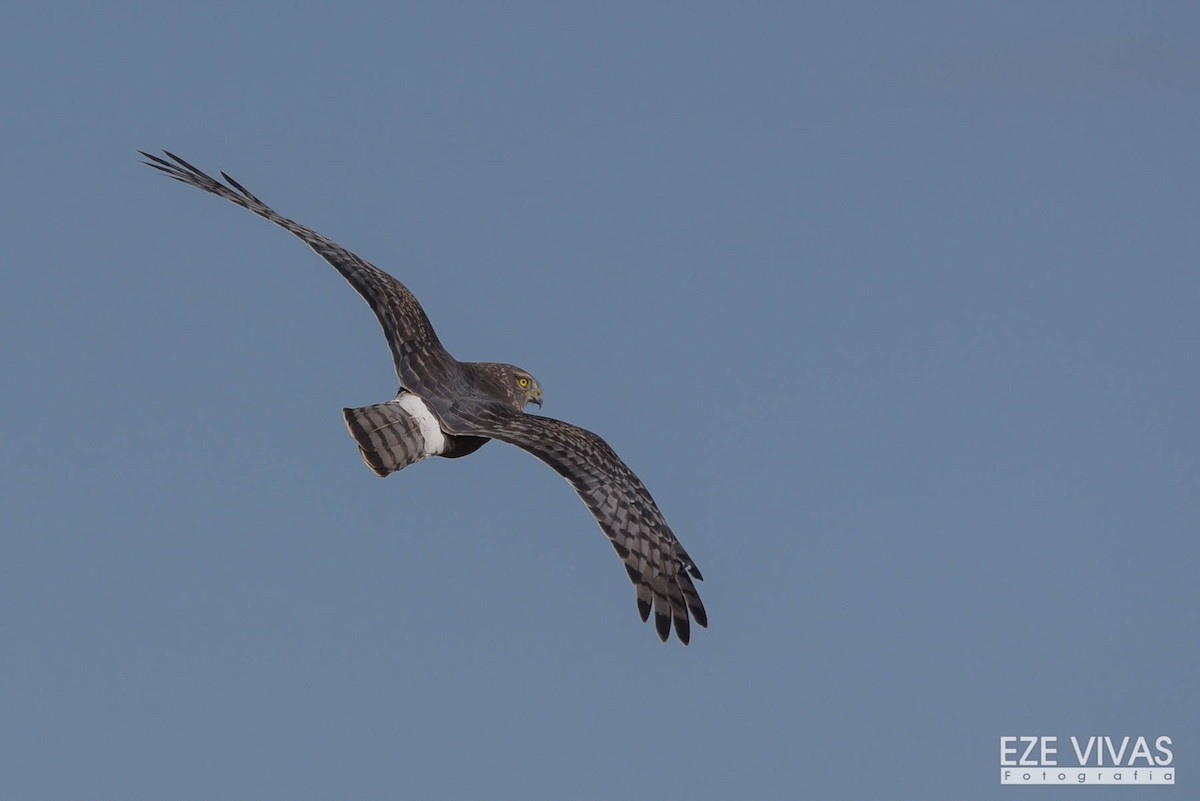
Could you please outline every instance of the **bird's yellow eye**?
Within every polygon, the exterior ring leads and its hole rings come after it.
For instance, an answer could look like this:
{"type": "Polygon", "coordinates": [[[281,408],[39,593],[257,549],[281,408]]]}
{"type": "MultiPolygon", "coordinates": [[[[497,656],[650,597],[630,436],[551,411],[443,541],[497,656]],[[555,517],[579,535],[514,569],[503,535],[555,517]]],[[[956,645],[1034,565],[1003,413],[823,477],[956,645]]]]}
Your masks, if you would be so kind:
{"type": "Polygon", "coordinates": [[[527,388],[530,384],[530,380],[525,377],[519,377],[518,382],[519,386],[523,388],[527,388]]]}

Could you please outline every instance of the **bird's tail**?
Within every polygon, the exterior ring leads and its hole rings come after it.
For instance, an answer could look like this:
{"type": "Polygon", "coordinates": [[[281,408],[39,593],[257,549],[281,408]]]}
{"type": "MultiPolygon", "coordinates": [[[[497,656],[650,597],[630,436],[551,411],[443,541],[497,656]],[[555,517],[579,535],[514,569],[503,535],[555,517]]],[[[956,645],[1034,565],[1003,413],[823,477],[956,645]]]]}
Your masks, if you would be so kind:
{"type": "Polygon", "coordinates": [[[383,477],[429,456],[425,449],[425,441],[418,421],[397,402],[393,401],[363,407],[342,409],[349,432],[358,445],[363,460],[377,476],[383,477]]]}

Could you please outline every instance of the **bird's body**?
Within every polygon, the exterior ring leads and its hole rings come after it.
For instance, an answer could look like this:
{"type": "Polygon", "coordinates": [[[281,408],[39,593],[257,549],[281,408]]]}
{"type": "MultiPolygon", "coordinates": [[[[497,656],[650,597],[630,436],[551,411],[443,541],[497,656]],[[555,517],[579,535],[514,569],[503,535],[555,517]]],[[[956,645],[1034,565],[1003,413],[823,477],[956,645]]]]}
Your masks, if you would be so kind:
{"type": "Polygon", "coordinates": [[[381,477],[429,457],[459,458],[474,452],[491,438],[518,446],[547,463],[572,485],[610,540],[636,588],[639,613],[645,621],[653,609],[657,634],[665,641],[673,624],[678,638],[686,644],[690,638],[689,614],[700,626],[707,626],[707,615],[692,580],[703,577],[674,535],[644,485],[602,439],[586,430],[555,419],[524,413],[528,403],[542,404],[542,390],[530,373],[512,365],[488,362],[459,362],[444,349],[419,302],[401,282],[316,232],[278,214],[223,172],[224,184],[168,152],[171,162],[143,152],[148,164],[175,179],[227,199],[292,232],[341,273],[375,311],[387,338],[401,389],[394,400],[365,407],[343,409],[344,419],[365,463],[381,477]]]}

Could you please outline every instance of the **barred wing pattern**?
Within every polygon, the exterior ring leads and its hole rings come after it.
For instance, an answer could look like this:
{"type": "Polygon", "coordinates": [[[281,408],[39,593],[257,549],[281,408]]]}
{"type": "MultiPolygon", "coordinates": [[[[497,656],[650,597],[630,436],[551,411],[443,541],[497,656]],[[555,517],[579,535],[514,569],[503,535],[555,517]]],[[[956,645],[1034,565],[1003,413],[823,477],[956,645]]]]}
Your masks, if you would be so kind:
{"type": "Polygon", "coordinates": [[[699,570],[671,530],[645,486],[602,438],[585,429],[551,418],[525,414],[494,404],[450,422],[453,433],[490,437],[520,447],[546,463],[569,482],[591,512],[622,561],[636,589],[639,615],[646,622],[653,606],[657,635],[665,642],[673,625],[680,642],[687,644],[690,638],[689,612],[699,626],[707,627],[707,614],[692,579],[703,580],[699,570]]]}
{"type": "Polygon", "coordinates": [[[340,273],[366,301],[376,315],[385,333],[398,377],[405,388],[420,394],[449,392],[453,360],[441,344],[427,316],[412,292],[398,280],[329,239],[302,225],[279,214],[223,172],[224,184],[168,151],[163,151],[175,164],[142,151],[138,152],[148,160],[146,164],[182,182],[224,198],[284,228],[300,239],[340,273]]]}

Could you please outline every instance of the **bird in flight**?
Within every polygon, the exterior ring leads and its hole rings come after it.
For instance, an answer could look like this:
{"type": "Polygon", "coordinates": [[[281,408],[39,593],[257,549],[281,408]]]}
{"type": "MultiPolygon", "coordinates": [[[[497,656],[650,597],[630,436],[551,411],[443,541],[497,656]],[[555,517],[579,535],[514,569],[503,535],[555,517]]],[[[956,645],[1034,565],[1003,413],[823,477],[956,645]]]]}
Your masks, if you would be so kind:
{"type": "Polygon", "coordinates": [[[379,320],[391,351],[401,389],[393,400],[364,407],[343,409],[344,420],[366,464],[378,476],[383,477],[431,456],[454,458],[469,455],[492,439],[512,444],[534,455],[566,479],[587,506],[624,565],[635,587],[638,612],[645,622],[653,610],[657,635],[665,643],[673,625],[677,638],[686,645],[690,639],[690,618],[704,628],[708,617],[693,580],[703,580],[700,571],[671,530],[643,483],[598,435],[574,425],[523,411],[529,403],[542,406],[542,389],[530,373],[511,364],[457,361],[441,344],[424,310],[406,285],[317,232],[279,214],[222,171],[222,183],[167,150],[164,159],[139,150],[148,165],[177,180],[226,199],[290,231],[338,271],[365,300],[379,320]]]}

